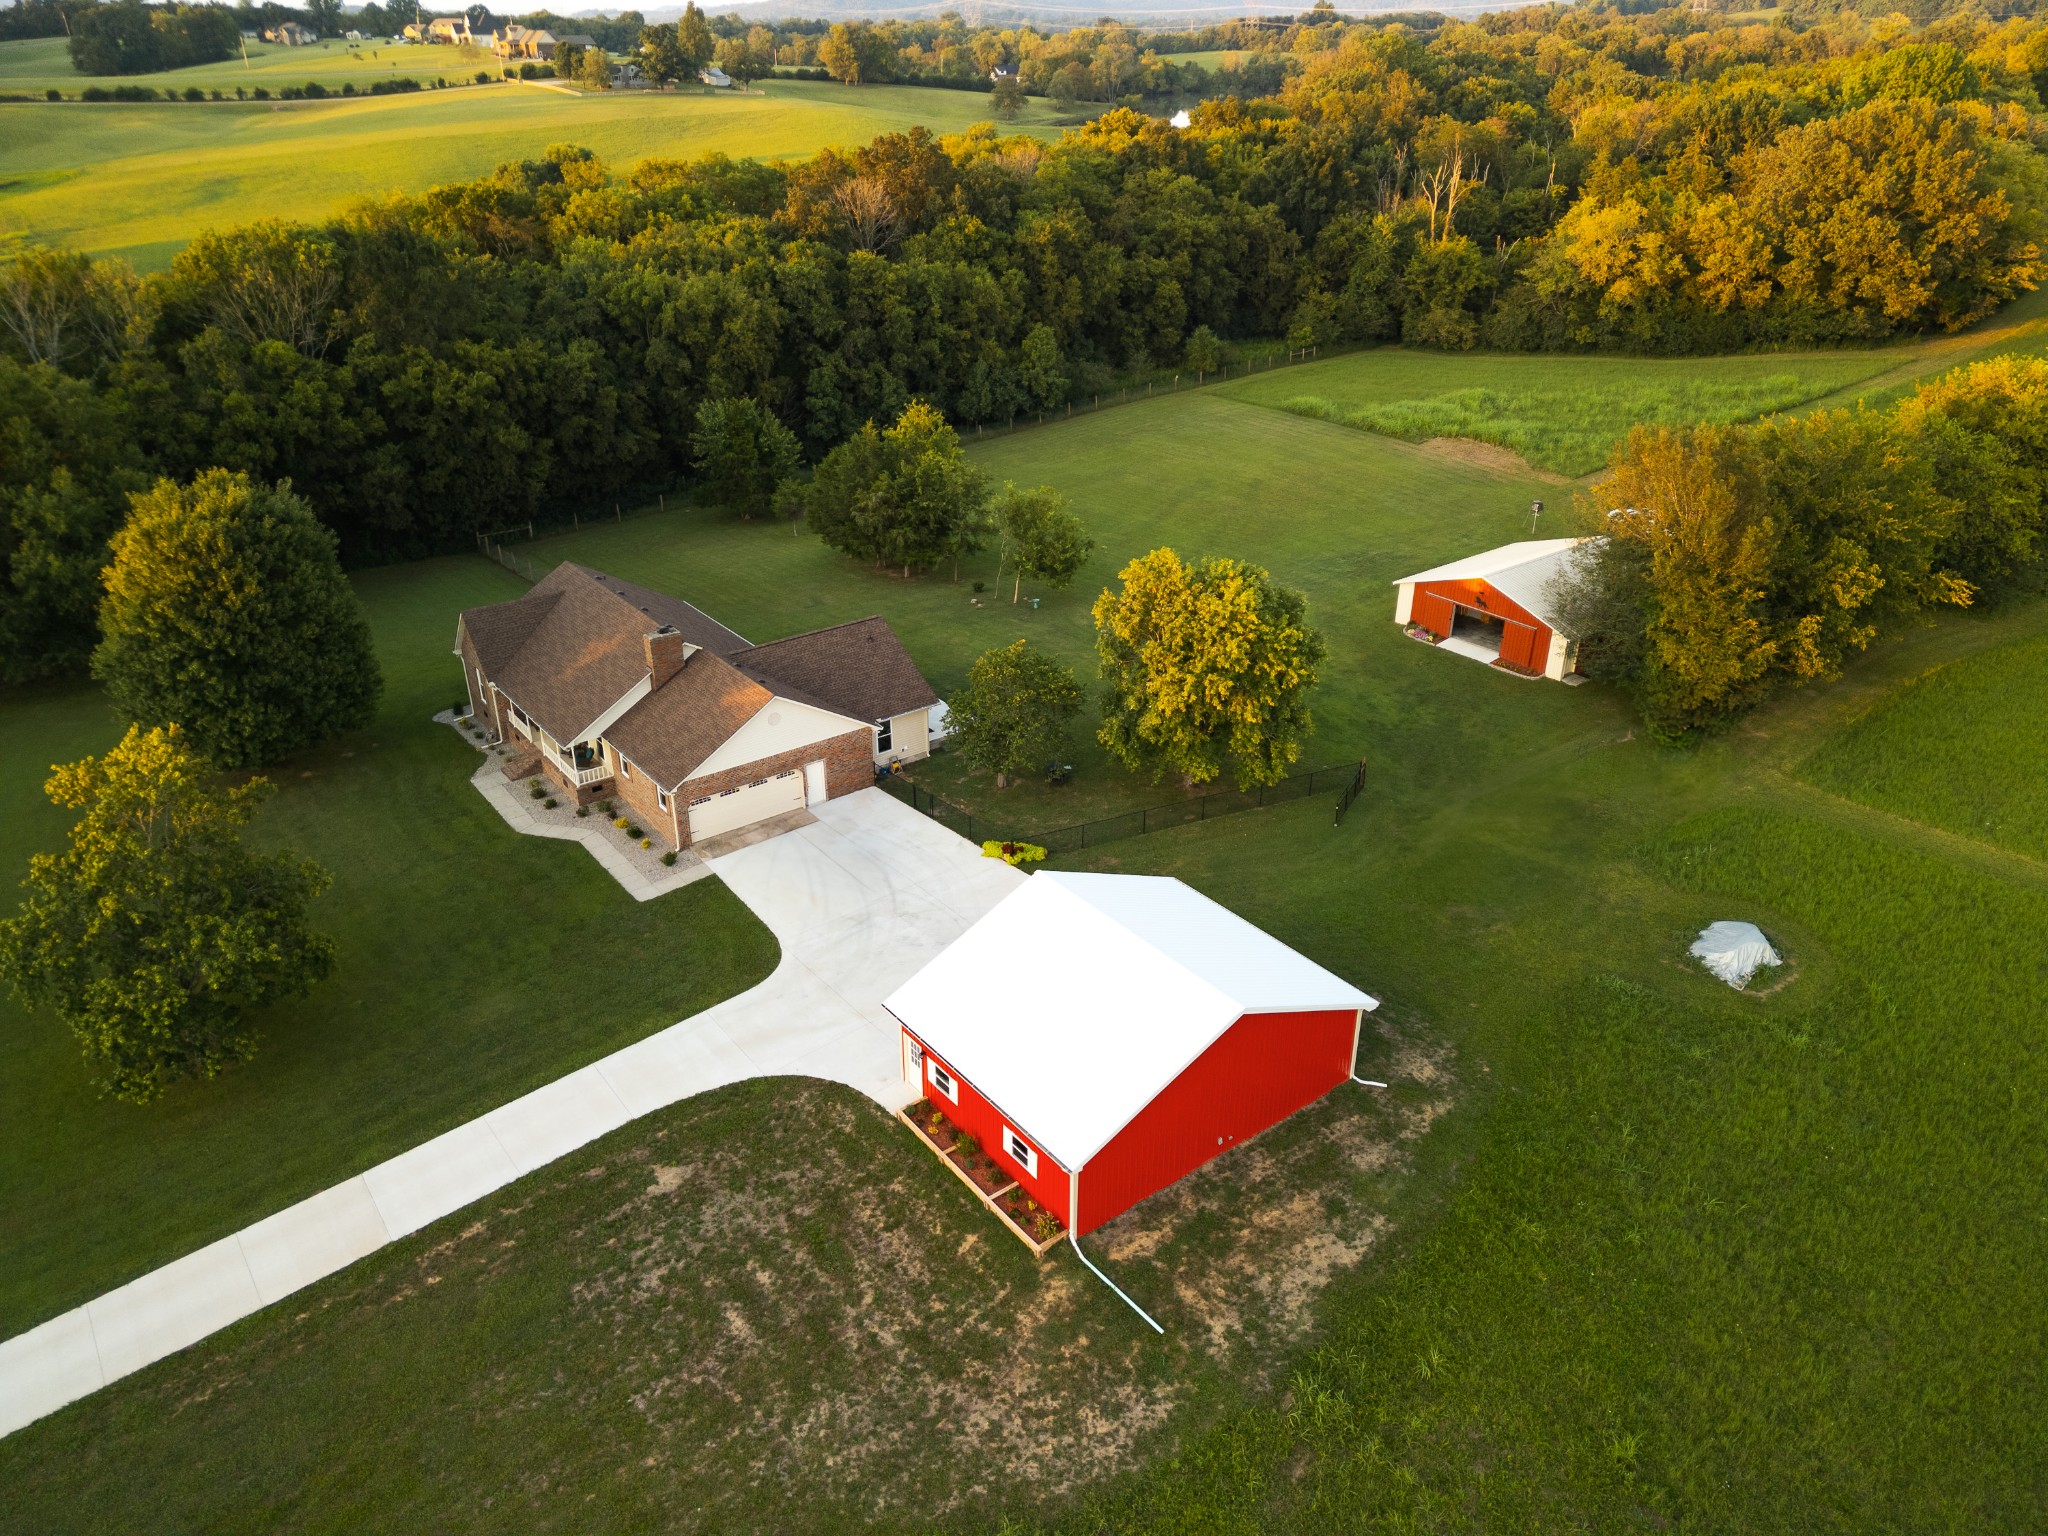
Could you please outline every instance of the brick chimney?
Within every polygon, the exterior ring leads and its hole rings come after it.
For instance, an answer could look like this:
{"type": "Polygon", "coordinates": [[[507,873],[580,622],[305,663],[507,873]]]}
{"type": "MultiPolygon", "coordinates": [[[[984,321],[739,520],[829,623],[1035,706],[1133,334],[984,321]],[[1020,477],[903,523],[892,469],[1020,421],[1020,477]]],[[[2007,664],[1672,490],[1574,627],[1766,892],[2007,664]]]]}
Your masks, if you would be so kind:
{"type": "Polygon", "coordinates": [[[671,626],[665,625],[644,637],[644,645],[646,664],[651,675],[652,687],[658,689],[681,671],[689,655],[696,647],[688,646],[680,632],[671,626]]]}

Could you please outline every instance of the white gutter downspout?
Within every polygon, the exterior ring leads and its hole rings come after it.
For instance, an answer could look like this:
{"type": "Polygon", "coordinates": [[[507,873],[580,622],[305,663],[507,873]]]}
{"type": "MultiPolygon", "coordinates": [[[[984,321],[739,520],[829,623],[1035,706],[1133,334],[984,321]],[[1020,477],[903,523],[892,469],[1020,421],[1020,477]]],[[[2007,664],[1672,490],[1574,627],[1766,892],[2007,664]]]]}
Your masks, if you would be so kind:
{"type": "Polygon", "coordinates": [[[1079,1247],[1078,1234],[1078,1169],[1070,1177],[1070,1218],[1069,1243],[1080,1261],[1156,1333],[1163,1335],[1164,1328],[1091,1261],[1079,1247]]]}
{"type": "MultiPolygon", "coordinates": [[[[1353,1061],[1355,1065],[1359,1042],[1362,1035],[1362,1022],[1366,1010],[1360,1009],[1357,1013],[1354,1034],[1353,1061]]],[[[1387,1082],[1365,1079],[1354,1073],[1349,1074],[1350,1080],[1363,1086],[1376,1089],[1384,1089],[1388,1087],[1387,1082]]]]}

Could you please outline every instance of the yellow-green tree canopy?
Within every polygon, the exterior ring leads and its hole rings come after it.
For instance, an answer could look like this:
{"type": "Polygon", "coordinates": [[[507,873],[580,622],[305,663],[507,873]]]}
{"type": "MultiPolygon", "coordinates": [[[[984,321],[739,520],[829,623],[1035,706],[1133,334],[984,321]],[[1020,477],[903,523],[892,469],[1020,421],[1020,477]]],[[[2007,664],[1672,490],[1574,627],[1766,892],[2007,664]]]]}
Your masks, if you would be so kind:
{"type": "Polygon", "coordinates": [[[1306,697],[1326,652],[1323,638],[1306,622],[1306,599],[1247,562],[1214,556],[1191,567],[1168,547],[1130,561],[1093,607],[1104,688],[1104,718],[1098,737],[1116,758],[1135,770],[1177,774],[1188,787],[1212,781],[1228,770],[1241,789],[1276,783],[1300,758],[1302,741],[1313,728],[1306,697]]]}
{"type": "Polygon", "coordinates": [[[1082,691],[1072,672],[1020,639],[1009,646],[988,651],[972,663],[965,686],[948,700],[957,749],[973,767],[994,773],[998,788],[1005,787],[1008,780],[1043,772],[1068,750],[1070,725],[1082,702],[1082,691]]]}
{"type": "Polygon", "coordinates": [[[330,883],[324,870],[289,853],[255,854],[242,847],[239,833],[271,786],[259,779],[229,790],[216,787],[205,763],[175,728],[132,728],[109,753],[58,767],[45,788],[57,806],[82,811],[66,851],[33,858],[20,913],[0,923],[0,969],[27,1002],[52,1007],[78,1037],[111,1093],[145,1103],[177,1079],[212,1076],[252,1055],[258,1040],[248,1010],[302,992],[332,969],[333,944],[307,926],[306,905],[330,883]]]}
{"type": "Polygon", "coordinates": [[[368,626],[337,560],[334,537],[285,483],[266,487],[242,475],[212,469],[184,487],[166,479],[134,498],[128,523],[114,538],[99,617],[103,636],[92,666],[118,704],[143,725],[179,725],[191,745],[222,769],[259,765],[369,723],[382,686],[368,626]]]}

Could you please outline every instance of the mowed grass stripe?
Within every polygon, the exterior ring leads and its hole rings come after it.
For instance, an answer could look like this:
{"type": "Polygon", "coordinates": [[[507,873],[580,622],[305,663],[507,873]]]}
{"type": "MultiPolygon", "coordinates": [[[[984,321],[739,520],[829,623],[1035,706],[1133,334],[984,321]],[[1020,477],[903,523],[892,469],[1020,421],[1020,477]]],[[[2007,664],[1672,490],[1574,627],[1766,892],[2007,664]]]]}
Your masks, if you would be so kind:
{"type": "Polygon", "coordinates": [[[2048,637],[1956,661],[1928,673],[1828,740],[1799,769],[1804,779],[1833,793],[2037,859],[2048,860],[2048,688],[2048,637]],[[2035,765],[2033,773],[2011,771],[2022,763],[2035,765]]]}

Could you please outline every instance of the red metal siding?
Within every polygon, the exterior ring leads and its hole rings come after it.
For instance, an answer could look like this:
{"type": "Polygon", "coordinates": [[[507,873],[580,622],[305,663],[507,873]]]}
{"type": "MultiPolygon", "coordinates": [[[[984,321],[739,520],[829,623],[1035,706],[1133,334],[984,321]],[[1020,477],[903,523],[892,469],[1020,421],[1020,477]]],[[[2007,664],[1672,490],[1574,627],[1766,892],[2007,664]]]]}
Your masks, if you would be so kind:
{"type": "Polygon", "coordinates": [[[1356,1041],[1356,1011],[1246,1014],[1168,1085],[1081,1170],[1079,1182],[1080,1232],[1090,1231],[1231,1147],[1312,1103],[1350,1076],[1356,1041]]]}
{"type": "Polygon", "coordinates": [[[1504,620],[1500,659],[1512,665],[1541,673],[1547,660],[1552,631],[1536,616],[1483,580],[1418,583],[1412,610],[1412,619],[1440,637],[1450,635],[1456,605],[1474,609],[1504,620]]]}
{"type": "Polygon", "coordinates": [[[1068,1220],[1070,1181],[1068,1175],[1038,1142],[1028,1126],[1006,1119],[999,1107],[984,1098],[974,1086],[906,1029],[903,1033],[925,1050],[927,1061],[935,1060],[951,1074],[960,1094],[956,1105],[931,1085],[926,1065],[922,1091],[957,1127],[974,1134],[998,1165],[1006,1169],[1040,1204],[1054,1213],[1065,1224],[1068,1220]],[[1021,1135],[1038,1152],[1038,1171],[1035,1176],[1026,1172],[1005,1150],[1001,1132],[1006,1124],[1021,1135]]]}
{"type": "Polygon", "coordinates": [[[1501,662],[1532,671],[1540,671],[1547,656],[1549,632],[1541,627],[1514,621],[1504,623],[1500,655],[1501,662]]]}
{"type": "Polygon", "coordinates": [[[1440,638],[1448,635],[1455,619],[1455,608],[1451,601],[1427,586],[1418,586],[1411,607],[1411,622],[1421,626],[1440,638]]]}

